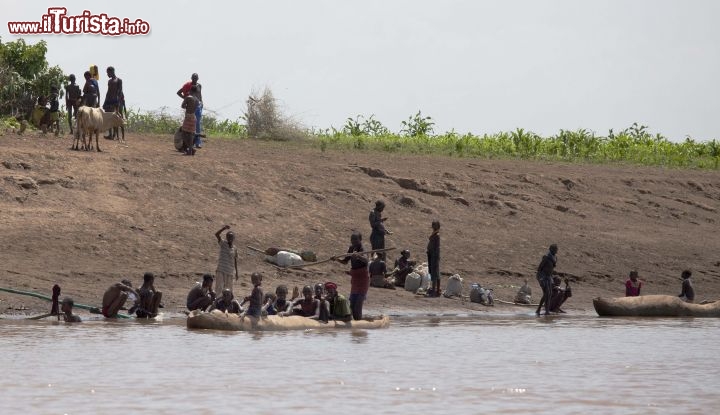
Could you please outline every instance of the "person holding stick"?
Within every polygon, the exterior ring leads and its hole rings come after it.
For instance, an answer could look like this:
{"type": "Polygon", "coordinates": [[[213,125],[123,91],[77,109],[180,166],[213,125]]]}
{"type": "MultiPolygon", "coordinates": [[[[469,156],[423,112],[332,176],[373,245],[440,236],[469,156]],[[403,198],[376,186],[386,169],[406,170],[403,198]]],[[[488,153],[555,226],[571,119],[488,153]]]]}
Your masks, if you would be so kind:
{"type": "Polygon", "coordinates": [[[353,318],[355,320],[361,320],[363,305],[366,298],[370,283],[370,278],[368,270],[368,259],[359,253],[364,252],[362,241],[362,234],[358,232],[353,232],[350,239],[351,244],[345,257],[337,259],[341,263],[346,264],[350,261],[351,267],[350,273],[351,277],[351,290],[349,299],[353,318]]]}

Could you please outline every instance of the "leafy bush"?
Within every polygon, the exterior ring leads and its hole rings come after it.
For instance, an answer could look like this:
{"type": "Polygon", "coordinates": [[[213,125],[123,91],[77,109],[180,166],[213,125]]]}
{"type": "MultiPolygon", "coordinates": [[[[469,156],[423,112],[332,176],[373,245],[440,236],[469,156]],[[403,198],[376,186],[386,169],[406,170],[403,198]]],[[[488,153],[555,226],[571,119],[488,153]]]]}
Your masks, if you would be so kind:
{"type": "Polygon", "coordinates": [[[51,86],[57,86],[60,92],[61,99],[63,91],[63,85],[65,77],[61,69],[57,66],[50,67],[46,59],[47,47],[45,40],[32,45],[28,45],[22,38],[14,42],[4,43],[0,42],[0,115],[28,115],[40,96],[49,96],[51,86]]]}

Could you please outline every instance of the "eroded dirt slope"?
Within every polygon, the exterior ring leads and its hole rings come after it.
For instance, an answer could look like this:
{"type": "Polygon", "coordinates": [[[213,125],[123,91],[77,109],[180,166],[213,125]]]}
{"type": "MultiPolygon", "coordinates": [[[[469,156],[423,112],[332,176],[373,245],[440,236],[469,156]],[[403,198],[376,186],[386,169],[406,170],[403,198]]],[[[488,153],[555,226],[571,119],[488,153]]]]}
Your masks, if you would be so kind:
{"type": "MultiPolygon", "coordinates": [[[[311,268],[313,272],[280,272],[244,246],[314,249],[321,259],[345,251],[351,231],[359,228],[369,238],[368,214],[376,199],[386,200],[387,227],[393,231],[386,244],[410,249],[414,258],[422,260],[432,219],[442,221],[442,271],[463,275],[466,287],[474,281],[495,288],[496,298],[510,299],[525,277],[538,294],[533,270],[551,242],[560,245],[558,270],[572,281],[575,293],[567,308],[592,313],[591,297],[624,295],[624,283],[629,269],[638,269],[646,284],[644,293],[680,293],[680,271],[692,268],[698,300],[720,298],[720,172],[620,166],[601,166],[521,161],[466,159],[433,156],[327,151],[297,144],[211,139],[196,157],[185,157],[174,151],[169,137],[128,135],[127,145],[101,140],[102,153],[69,151],[70,138],[1,135],[0,172],[0,286],[47,292],[57,282],[78,302],[97,304],[107,285],[124,277],[139,283],[144,270],[156,272],[169,312],[182,309],[187,291],[202,273],[214,271],[217,252],[213,232],[229,223],[238,235],[244,285],[235,291],[242,296],[249,290],[249,274],[257,269],[265,274],[266,291],[281,282],[296,285],[328,280],[339,281],[341,292],[350,290],[344,265],[333,263],[311,268]]],[[[433,312],[480,311],[488,308],[454,299],[425,299],[404,291],[371,289],[366,308],[381,312],[433,312]]],[[[0,313],[25,305],[32,311],[45,311],[48,303],[0,292],[0,313]]]]}

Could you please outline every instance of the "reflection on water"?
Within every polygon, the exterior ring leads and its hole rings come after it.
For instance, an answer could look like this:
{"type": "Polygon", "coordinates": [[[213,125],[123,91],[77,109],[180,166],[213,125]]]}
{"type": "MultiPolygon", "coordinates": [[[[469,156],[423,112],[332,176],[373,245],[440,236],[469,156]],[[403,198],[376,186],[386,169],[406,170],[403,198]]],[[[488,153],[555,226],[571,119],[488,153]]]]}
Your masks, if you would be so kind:
{"type": "Polygon", "coordinates": [[[720,326],[719,319],[619,319],[568,316],[541,318],[524,316],[395,318],[389,330],[313,331],[262,333],[188,331],[181,318],[152,323],[92,321],[74,325],[56,322],[0,321],[0,414],[31,413],[151,413],[158,414],[197,413],[296,413],[338,412],[331,408],[348,408],[348,413],[453,413],[601,413],[713,413],[718,403],[720,364],[715,356],[720,326]]]}

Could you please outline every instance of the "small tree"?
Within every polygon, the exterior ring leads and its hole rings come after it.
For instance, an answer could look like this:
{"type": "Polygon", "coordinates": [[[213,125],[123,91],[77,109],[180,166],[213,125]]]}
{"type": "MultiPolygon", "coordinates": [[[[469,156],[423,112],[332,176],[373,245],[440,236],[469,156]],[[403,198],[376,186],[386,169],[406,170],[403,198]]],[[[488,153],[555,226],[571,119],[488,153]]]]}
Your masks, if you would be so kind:
{"type": "Polygon", "coordinates": [[[63,90],[62,85],[65,79],[63,72],[58,66],[50,67],[46,59],[47,47],[45,40],[29,46],[23,39],[3,44],[0,38],[0,114],[5,115],[25,114],[30,111],[39,96],[48,96],[51,86],[58,86],[61,98],[63,90]]]}
{"type": "Polygon", "coordinates": [[[247,133],[250,138],[261,139],[268,139],[284,141],[305,138],[306,134],[304,130],[298,123],[283,115],[281,111],[277,108],[277,103],[272,92],[269,88],[265,88],[260,96],[255,90],[250,95],[247,102],[247,109],[244,116],[246,123],[247,133]]]}

